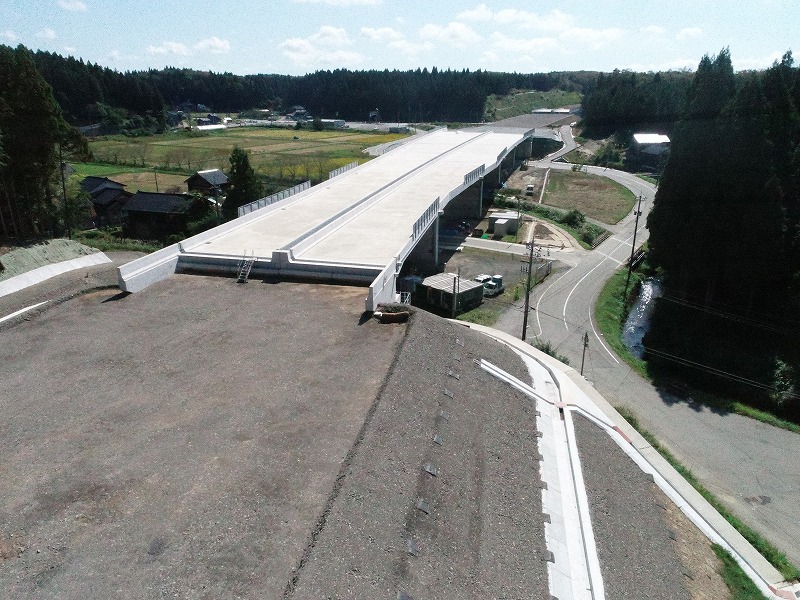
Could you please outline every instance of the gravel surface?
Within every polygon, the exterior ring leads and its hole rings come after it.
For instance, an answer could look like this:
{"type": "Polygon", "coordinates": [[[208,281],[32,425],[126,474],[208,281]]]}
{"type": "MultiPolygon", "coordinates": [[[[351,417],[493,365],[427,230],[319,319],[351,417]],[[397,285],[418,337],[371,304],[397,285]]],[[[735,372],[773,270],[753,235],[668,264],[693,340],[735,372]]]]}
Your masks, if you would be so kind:
{"type": "Polygon", "coordinates": [[[683,568],[676,554],[672,538],[677,536],[667,526],[661,514],[667,507],[666,499],[651,479],[635,466],[628,457],[606,433],[582,416],[575,415],[574,421],[581,463],[589,502],[593,528],[607,597],[617,600],[632,599],[671,600],[690,599],[684,583],[683,568]]]}
{"type": "Polygon", "coordinates": [[[463,328],[417,310],[394,369],[343,480],[340,491],[290,593],[291,598],[398,598],[403,592],[414,598],[544,598],[548,589],[535,430],[535,409],[530,401],[482,371],[472,359],[485,358],[522,378],[528,376],[519,358],[504,347],[463,328]],[[439,470],[435,477],[424,470],[427,464],[439,470]],[[441,446],[432,440],[441,434],[441,446]]]}
{"type": "Polygon", "coordinates": [[[178,275],[114,302],[115,289],[84,294],[0,331],[0,596],[10,598],[280,598],[330,498],[336,479],[393,362],[405,327],[360,321],[365,289],[285,283],[237,285],[230,279],[178,275]]]}

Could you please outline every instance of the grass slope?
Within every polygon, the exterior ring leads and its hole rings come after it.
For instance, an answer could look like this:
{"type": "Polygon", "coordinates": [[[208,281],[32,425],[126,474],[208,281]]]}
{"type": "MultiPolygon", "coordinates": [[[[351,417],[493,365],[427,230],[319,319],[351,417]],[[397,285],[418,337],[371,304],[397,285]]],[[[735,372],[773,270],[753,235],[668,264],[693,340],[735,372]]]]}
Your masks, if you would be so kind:
{"type": "Polygon", "coordinates": [[[546,92],[527,90],[514,90],[505,96],[491,95],[487,98],[484,111],[488,120],[499,120],[529,113],[535,108],[558,108],[581,103],[581,95],[575,92],[566,92],[562,90],[554,89],[546,92]]]}

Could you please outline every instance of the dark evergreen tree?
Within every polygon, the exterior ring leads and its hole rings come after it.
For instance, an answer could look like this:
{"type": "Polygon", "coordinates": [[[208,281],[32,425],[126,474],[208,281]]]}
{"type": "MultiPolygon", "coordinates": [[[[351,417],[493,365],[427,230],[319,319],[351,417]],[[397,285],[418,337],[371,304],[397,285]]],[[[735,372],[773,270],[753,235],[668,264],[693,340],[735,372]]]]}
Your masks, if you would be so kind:
{"type": "Polygon", "coordinates": [[[238,147],[234,147],[229,159],[231,167],[228,175],[229,183],[229,189],[223,205],[223,213],[226,219],[236,218],[238,208],[257,199],[261,196],[261,183],[250,164],[248,152],[238,147]]]}
{"type": "Polygon", "coordinates": [[[46,234],[52,230],[54,213],[49,183],[58,165],[56,146],[67,129],[50,87],[38,72],[31,52],[21,46],[16,49],[0,46],[0,107],[0,127],[5,155],[5,163],[0,169],[0,217],[5,235],[20,237],[46,234]]]}

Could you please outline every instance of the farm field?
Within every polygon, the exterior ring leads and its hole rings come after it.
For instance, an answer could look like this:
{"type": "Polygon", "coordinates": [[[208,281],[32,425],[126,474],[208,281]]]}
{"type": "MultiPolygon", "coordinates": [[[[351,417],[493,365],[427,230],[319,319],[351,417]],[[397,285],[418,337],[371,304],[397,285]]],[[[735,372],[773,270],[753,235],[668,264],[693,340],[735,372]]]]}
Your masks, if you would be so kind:
{"type": "Polygon", "coordinates": [[[120,136],[110,136],[90,141],[90,148],[99,162],[150,169],[157,168],[176,170],[188,174],[197,170],[213,168],[227,169],[229,156],[235,145],[250,151],[250,163],[259,174],[280,178],[322,180],[332,170],[354,161],[364,162],[369,158],[362,152],[365,148],[401,139],[404,135],[381,132],[346,131],[320,131],[268,128],[233,128],[225,130],[202,132],[179,132],[147,137],[131,138],[120,136]]]}
{"type": "Polygon", "coordinates": [[[160,171],[156,169],[138,168],[121,165],[111,165],[92,163],[74,163],[73,167],[80,178],[90,176],[107,177],[126,186],[127,191],[132,192],[140,191],[151,192],[156,191],[178,193],[188,191],[185,181],[191,173],[178,173],[171,171],[160,171]]]}
{"type": "Polygon", "coordinates": [[[616,224],[631,211],[636,201],[636,197],[625,187],[607,178],[580,172],[569,172],[551,171],[543,199],[543,204],[569,210],[576,209],[588,217],[609,224],[616,224]]]}

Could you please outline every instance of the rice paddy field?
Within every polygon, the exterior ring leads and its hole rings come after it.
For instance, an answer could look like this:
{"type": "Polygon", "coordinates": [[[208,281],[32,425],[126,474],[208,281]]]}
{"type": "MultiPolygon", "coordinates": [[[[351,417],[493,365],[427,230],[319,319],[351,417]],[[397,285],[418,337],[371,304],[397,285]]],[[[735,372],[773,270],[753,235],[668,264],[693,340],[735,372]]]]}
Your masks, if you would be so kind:
{"type": "Polygon", "coordinates": [[[228,159],[235,145],[250,151],[250,163],[258,173],[278,178],[325,180],[329,171],[355,161],[364,162],[370,158],[363,152],[365,148],[394,141],[406,136],[378,131],[334,130],[319,131],[272,128],[241,127],[207,132],[179,132],[136,138],[121,136],[107,136],[90,141],[90,148],[98,162],[109,169],[106,173],[83,173],[83,169],[78,169],[81,174],[113,175],[120,181],[120,174],[148,171],[140,183],[147,184],[154,179],[153,170],[159,170],[158,178],[161,191],[174,186],[178,180],[161,183],[162,174],[177,174],[182,181],[197,170],[213,168],[229,169],[228,159]]]}

